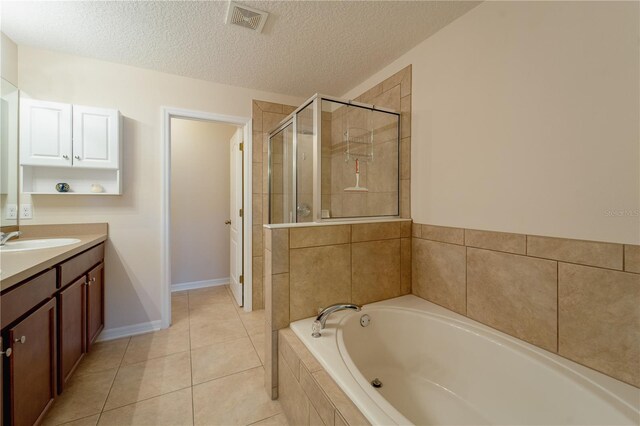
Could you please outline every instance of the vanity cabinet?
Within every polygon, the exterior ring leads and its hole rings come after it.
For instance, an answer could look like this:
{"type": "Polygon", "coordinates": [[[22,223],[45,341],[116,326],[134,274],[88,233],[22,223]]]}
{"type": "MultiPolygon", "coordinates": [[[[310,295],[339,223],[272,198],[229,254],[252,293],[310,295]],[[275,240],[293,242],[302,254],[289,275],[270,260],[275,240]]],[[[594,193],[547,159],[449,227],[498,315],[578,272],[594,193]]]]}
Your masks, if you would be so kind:
{"type": "Polygon", "coordinates": [[[56,301],[52,299],[15,325],[9,328],[8,337],[12,347],[12,352],[8,359],[9,384],[8,388],[9,410],[12,414],[9,425],[19,426],[30,426],[39,421],[44,415],[56,396],[56,327],[55,323],[56,301]]]}
{"type": "Polygon", "coordinates": [[[20,114],[20,164],[22,168],[22,186],[24,192],[32,194],[89,194],[116,195],[122,193],[120,172],[121,166],[122,144],[121,116],[118,110],[29,99],[22,99],[20,114]],[[57,192],[55,188],[57,183],[67,183],[71,189],[67,192],[57,192]]]}
{"type": "Polygon", "coordinates": [[[104,326],[104,242],[93,247],[57,265],[2,292],[0,299],[1,309],[3,350],[2,359],[2,422],[4,426],[31,425],[39,422],[46,413],[56,396],[62,392],[85,353],[89,351],[104,326]]]}

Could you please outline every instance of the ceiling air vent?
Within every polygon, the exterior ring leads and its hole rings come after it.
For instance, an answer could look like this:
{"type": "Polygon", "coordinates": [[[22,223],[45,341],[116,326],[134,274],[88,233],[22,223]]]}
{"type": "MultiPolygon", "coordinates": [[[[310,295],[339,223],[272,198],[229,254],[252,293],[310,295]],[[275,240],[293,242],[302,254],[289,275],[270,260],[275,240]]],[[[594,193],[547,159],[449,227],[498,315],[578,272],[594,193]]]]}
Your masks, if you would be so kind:
{"type": "Polygon", "coordinates": [[[226,19],[226,24],[232,24],[260,32],[261,32],[268,17],[268,13],[263,11],[259,10],[230,1],[226,19]]]}

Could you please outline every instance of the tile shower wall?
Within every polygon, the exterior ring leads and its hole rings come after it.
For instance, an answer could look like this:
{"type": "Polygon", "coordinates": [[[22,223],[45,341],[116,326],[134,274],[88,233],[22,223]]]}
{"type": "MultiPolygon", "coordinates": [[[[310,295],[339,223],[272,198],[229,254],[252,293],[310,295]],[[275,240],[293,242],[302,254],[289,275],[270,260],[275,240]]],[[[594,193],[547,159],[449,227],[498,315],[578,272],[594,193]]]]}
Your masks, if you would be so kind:
{"type": "Polygon", "coordinates": [[[273,103],[264,101],[254,100],[252,107],[253,132],[252,139],[253,143],[252,186],[252,211],[253,211],[251,236],[253,245],[252,262],[253,280],[252,287],[253,309],[264,309],[263,280],[263,269],[264,265],[263,252],[263,236],[262,225],[268,222],[268,184],[267,151],[268,147],[267,138],[268,132],[272,129],[289,114],[294,111],[296,107],[287,105],[273,103]]]}
{"type": "Polygon", "coordinates": [[[628,245],[434,226],[414,223],[412,229],[412,292],[418,296],[528,342],[636,386],[640,387],[640,281],[640,247],[628,245]]]}
{"type": "Polygon", "coordinates": [[[411,220],[396,221],[358,224],[264,229],[264,247],[265,321],[267,329],[265,370],[267,391],[275,398],[277,394],[277,364],[278,330],[288,327],[290,322],[316,315],[319,309],[335,303],[346,302],[364,304],[409,294],[411,286],[411,220]]]}

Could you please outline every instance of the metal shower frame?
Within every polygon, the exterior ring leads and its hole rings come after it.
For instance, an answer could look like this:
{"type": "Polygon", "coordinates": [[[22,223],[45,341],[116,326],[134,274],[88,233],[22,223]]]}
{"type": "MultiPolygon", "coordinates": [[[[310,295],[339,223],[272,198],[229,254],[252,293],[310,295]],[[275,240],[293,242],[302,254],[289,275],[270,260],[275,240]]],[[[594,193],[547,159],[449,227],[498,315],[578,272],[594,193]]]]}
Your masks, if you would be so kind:
{"type": "Polygon", "coordinates": [[[292,125],[293,139],[293,184],[292,192],[295,198],[295,207],[294,216],[297,223],[297,148],[298,144],[297,137],[297,114],[313,104],[313,127],[314,131],[313,138],[313,192],[312,223],[367,220],[374,218],[400,218],[400,181],[399,177],[400,171],[400,113],[388,108],[381,107],[351,100],[346,100],[317,93],[308,99],[275,126],[268,134],[268,156],[267,160],[268,168],[268,219],[271,224],[271,209],[272,197],[271,190],[272,168],[272,156],[271,137],[284,130],[287,126],[292,125]],[[334,218],[321,218],[321,163],[322,159],[321,146],[321,136],[322,104],[323,100],[395,115],[398,121],[397,132],[398,151],[397,210],[397,215],[383,215],[350,217],[334,218]]]}

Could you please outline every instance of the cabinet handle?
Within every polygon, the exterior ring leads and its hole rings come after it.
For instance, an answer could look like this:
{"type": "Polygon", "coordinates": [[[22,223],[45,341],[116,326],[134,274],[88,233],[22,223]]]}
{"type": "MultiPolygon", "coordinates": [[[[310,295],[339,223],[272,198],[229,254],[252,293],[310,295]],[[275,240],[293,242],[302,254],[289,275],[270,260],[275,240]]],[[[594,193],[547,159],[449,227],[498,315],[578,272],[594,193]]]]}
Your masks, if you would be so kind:
{"type": "Polygon", "coordinates": [[[65,159],[69,159],[69,156],[67,155],[63,155],[64,160],[65,159]]]}
{"type": "Polygon", "coordinates": [[[91,282],[95,282],[96,281],[96,277],[92,277],[91,280],[91,282]]]}
{"type": "Polygon", "coordinates": [[[6,357],[10,357],[12,353],[12,348],[7,348],[6,351],[0,351],[0,355],[5,355],[6,357]]]}
{"type": "Polygon", "coordinates": [[[80,160],[80,156],[79,155],[75,155],[74,158],[78,160],[80,160]]]}
{"type": "Polygon", "coordinates": [[[19,338],[15,338],[14,341],[15,343],[19,343],[24,344],[26,341],[26,336],[22,336],[19,338]]]}

